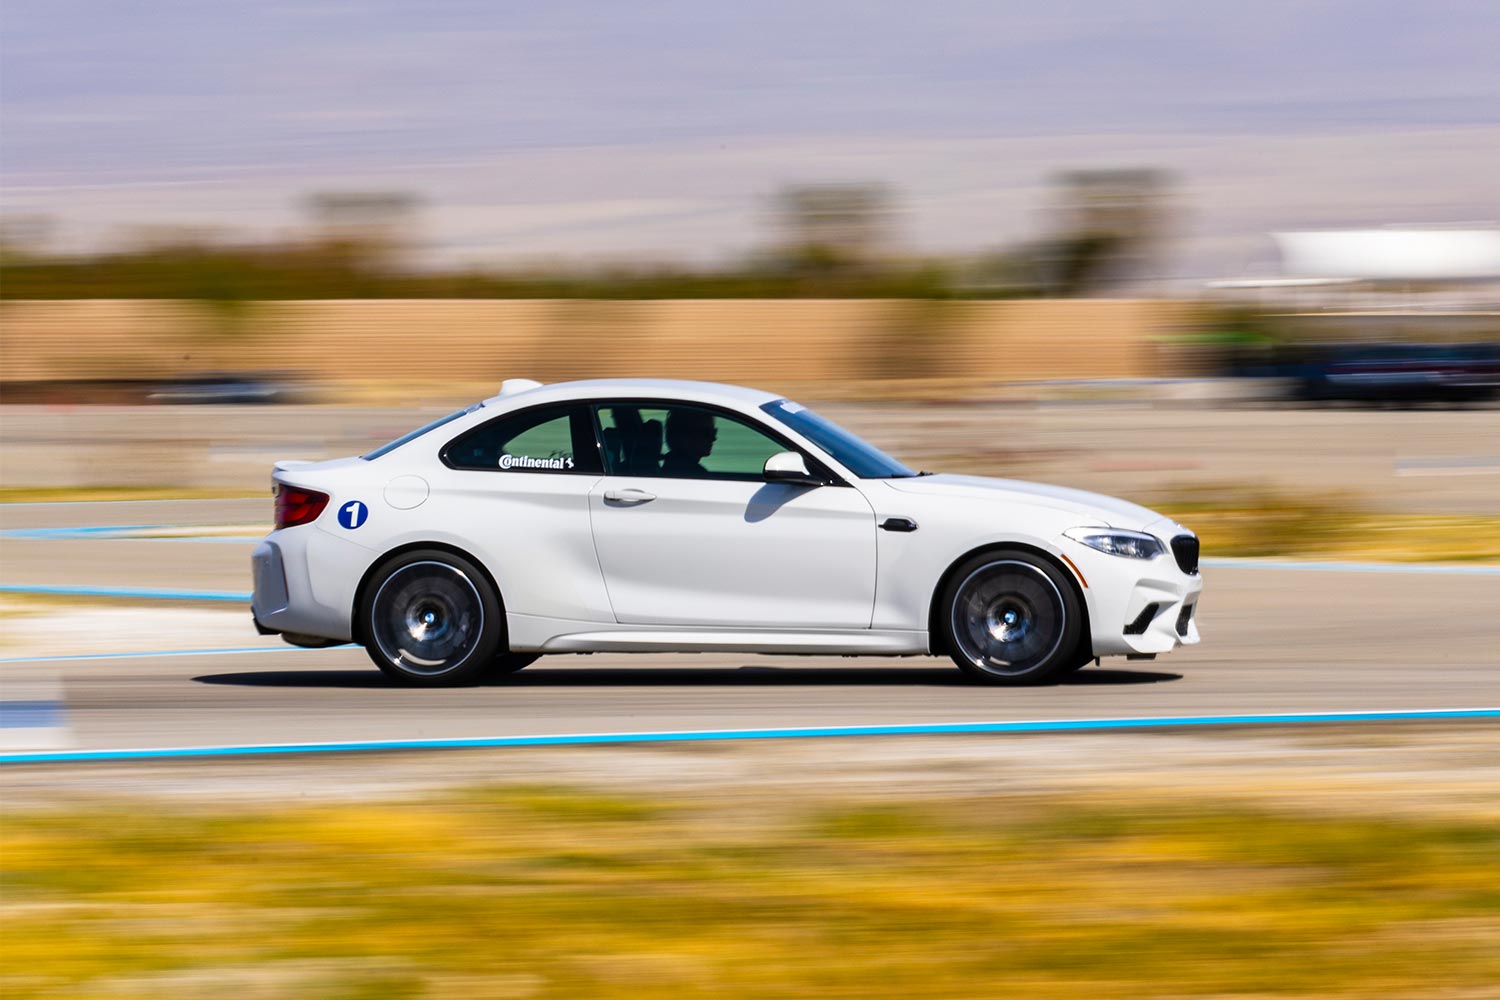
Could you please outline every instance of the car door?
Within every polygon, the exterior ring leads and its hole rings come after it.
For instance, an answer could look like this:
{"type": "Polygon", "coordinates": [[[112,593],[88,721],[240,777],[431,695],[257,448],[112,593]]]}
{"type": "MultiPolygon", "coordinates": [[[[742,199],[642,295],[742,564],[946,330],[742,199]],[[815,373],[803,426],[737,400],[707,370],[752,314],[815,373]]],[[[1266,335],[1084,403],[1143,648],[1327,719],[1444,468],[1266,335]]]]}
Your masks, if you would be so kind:
{"type": "Polygon", "coordinates": [[[586,404],[551,404],[508,412],[456,436],[441,449],[441,467],[433,472],[432,497],[423,506],[423,521],[451,534],[486,565],[499,585],[508,615],[607,622],[613,619],[593,543],[589,514],[590,491],[602,474],[590,410],[586,404]]]}
{"type": "Polygon", "coordinates": [[[712,407],[671,402],[618,401],[595,406],[606,475],[591,490],[590,509],[595,546],[615,617],[620,623],[761,628],[853,629],[870,627],[874,599],[876,546],[874,512],[860,492],[846,485],[809,486],[766,482],[761,471],[770,454],[797,449],[780,436],[745,417],[712,407]]]}

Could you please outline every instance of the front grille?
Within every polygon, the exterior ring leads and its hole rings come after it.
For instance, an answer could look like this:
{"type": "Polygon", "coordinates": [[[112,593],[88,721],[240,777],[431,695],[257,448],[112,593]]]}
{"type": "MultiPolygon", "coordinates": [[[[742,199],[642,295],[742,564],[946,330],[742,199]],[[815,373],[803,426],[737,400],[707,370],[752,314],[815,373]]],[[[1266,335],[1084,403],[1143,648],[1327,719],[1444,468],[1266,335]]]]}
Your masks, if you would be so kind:
{"type": "Polygon", "coordinates": [[[1139,635],[1143,634],[1157,615],[1159,608],[1158,603],[1151,603],[1146,605],[1135,620],[1125,626],[1124,635],[1139,635]]]}
{"type": "Polygon", "coordinates": [[[1197,537],[1185,534],[1174,537],[1171,541],[1171,548],[1179,568],[1185,573],[1191,575],[1196,575],[1199,570],[1199,541],[1197,537]]]}

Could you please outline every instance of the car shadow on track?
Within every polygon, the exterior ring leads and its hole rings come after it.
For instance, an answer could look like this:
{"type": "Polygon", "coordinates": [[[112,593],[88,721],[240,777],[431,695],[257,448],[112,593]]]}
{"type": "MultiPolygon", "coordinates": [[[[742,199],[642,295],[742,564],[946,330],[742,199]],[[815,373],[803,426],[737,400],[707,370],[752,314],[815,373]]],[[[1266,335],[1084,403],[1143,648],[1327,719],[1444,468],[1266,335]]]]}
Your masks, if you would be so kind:
{"type": "MultiPolygon", "coordinates": [[[[531,667],[521,672],[480,681],[480,687],[527,688],[576,687],[810,686],[913,686],[980,687],[956,669],[947,667],[887,667],[861,668],[787,667],[748,665],[735,668],[660,667],[634,668],[531,667]]],[[[370,668],[346,670],[269,670],[204,675],[193,678],[196,683],[253,687],[411,689],[370,668]]],[[[1182,675],[1168,672],[1097,668],[1084,670],[1060,680],[1051,686],[1110,686],[1161,683],[1179,680],[1182,675]]]]}

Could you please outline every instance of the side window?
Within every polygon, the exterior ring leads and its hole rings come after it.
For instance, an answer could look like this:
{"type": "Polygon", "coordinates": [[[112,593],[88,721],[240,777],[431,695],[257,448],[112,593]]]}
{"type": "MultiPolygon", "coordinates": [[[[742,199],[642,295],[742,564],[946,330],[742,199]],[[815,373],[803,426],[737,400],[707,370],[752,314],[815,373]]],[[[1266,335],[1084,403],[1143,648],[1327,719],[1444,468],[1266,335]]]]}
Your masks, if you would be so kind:
{"type": "Polygon", "coordinates": [[[499,418],[472,430],[450,442],[443,451],[443,460],[456,469],[512,472],[573,473],[580,472],[598,474],[600,467],[588,410],[580,405],[537,409],[499,418]]]}
{"type": "Polygon", "coordinates": [[[597,407],[607,474],[672,478],[760,480],[768,457],[789,448],[750,424],[713,410],[687,405],[641,404],[618,403],[597,407]]]}

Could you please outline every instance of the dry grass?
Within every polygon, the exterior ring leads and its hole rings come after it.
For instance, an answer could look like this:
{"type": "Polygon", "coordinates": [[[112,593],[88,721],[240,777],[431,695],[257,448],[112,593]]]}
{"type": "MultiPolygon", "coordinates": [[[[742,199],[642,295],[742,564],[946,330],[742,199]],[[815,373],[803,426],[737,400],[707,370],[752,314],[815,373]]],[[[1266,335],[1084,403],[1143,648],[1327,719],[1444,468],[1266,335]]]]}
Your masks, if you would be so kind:
{"type": "Polygon", "coordinates": [[[428,800],[279,809],[174,810],[146,801],[13,815],[5,822],[3,976],[5,997],[616,997],[1262,997],[1483,996],[1500,979],[1500,832],[1492,827],[1309,816],[1143,801],[1128,807],[1003,796],[948,802],[779,804],[753,810],[732,801],[685,798],[647,802],[551,788],[507,788],[448,793],[428,800]]]}
{"type": "Polygon", "coordinates": [[[1296,496],[1256,487],[1219,487],[1180,491],[1188,500],[1161,504],[1159,509],[1195,530],[1202,542],[1206,556],[1267,556],[1330,557],[1376,561],[1500,561],[1500,517],[1475,515],[1434,515],[1391,513],[1371,509],[1354,496],[1296,496]]]}

